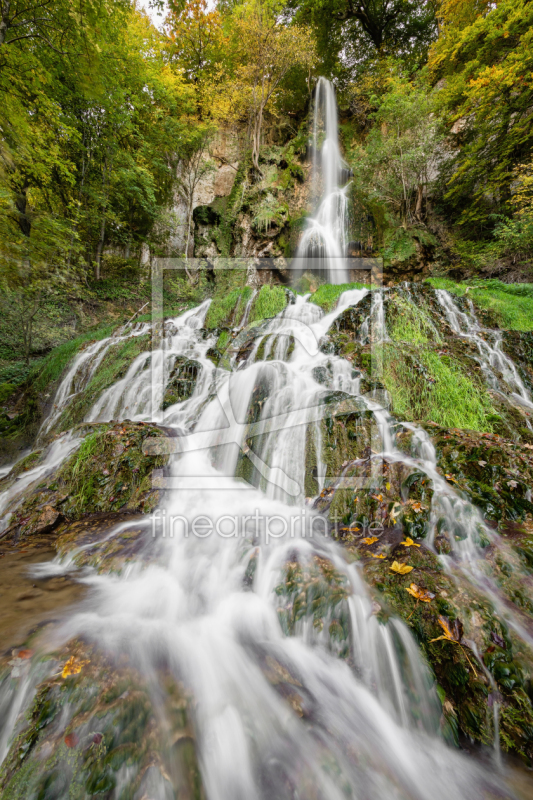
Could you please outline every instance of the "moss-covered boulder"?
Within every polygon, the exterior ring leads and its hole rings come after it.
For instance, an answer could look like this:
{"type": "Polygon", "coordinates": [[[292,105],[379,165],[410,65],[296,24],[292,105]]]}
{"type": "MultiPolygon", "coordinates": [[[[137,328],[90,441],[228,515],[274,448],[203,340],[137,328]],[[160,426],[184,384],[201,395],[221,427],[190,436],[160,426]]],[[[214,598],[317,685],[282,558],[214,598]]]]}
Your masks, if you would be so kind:
{"type": "MultiPolygon", "coordinates": [[[[204,798],[195,751],[194,734],[190,723],[189,700],[182,687],[167,673],[160,676],[166,712],[164,725],[155,712],[150,688],[141,674],[124,658],[117,660],[103,654],[98,648],[79,641],[72,641],[61,651],[48,656],[48,677],[40,682],[25,719],[20,721],[17,734],[0,772],[0,795],[6,800],[24,800],[28,798],[111,797],[118,788],[122,797],[175,796],[197,800],[204,798]]],[[[10,664],[3,662],[4,680],[9,681],[10,664]]],[[[26,651],[14,659],[24,664],[26,651]]]]}
{"type": "MultiPolygon", "coordinates": [[[[167,456],[161,455],[152,456],[143,454],[143,444],[147,437],[167,436],[168,430],[152,424],[125,421],[120,423],[99,423],[81,425],[75,433],[84,437],[79,447],[51,474],[29,487],[21,504],[14,506],[6,534],[21,538],[56,527],[62,521],[76,521],[89,514],[124,511],[148,513],[157,505],[160,491],[152,487],[152,473],[166,464],[167,456]]],[[[35,467],[46,451],[39,451],[30,462],[35,467]]],[[[13,473],[3,480],[6,488],[14,478],[13,473]]],[[[20,472],[20,465],[16,465],[14,473],[20,472]]],[[[24,459],[27,465],[31,456],[24,459]]]]}

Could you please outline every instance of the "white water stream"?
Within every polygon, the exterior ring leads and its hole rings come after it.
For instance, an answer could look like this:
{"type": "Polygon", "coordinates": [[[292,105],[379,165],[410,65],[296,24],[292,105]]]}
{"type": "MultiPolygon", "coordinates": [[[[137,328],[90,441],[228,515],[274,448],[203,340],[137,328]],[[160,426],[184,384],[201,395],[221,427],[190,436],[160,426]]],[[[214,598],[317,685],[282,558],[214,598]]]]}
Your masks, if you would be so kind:
{"type": "Polygon", "coordinates": [[[347,192],[350,185],[345,182],[348,169],[341,155],[339,145],[337,110],[334,90],[332,84],[324,78],[319,78],[315,93],[313,124],[313,184],[317,195],[321,188],[321,196],[316,212],[308,221],[299,245],[293,268],[302,272],[310,268],[331,283],[338,284],[347,283],[349,278],[345,255],[348,242],[349,202],[347,192]]]}
{"type": "MultiPolygon", "coordinates": [[[[360,377],[347,360],[321,352],[319,343],[341,311],[364,301],[365,289],[345,292],[330,315],[302,296],[275,318],[254,329],[243,329],[230,345],[225,369],[215,367],[206,354],[213,341],[201,330],[210,301],[170,322],[160,349],[139,354],[125,377],[101,395],[87,419],[160,419],[180,435],[161,444],[174,444],[164,501],[149,522],[154,536],[145,543],[154,559],[130,562],[120,575],[84,572],[83,579],[92,589],[89,599],[61,626],[58,642],[82,634],[113,653],[126,653],[155,686],[161,662],[191,692],[194,733],[202,778],[208,800],[471,800],[491,797],[497,782],[491,771],[447,747],[439,735],[440,706],[429,672],[407,627],[399,619],[380,624],[358,565],[347,563],[344,550],[327,535],[323,517],[310,510],[304,491],[307,436],[312,435],[320,454],[324,394],[341,390],[354,408],[372,410],[382,437],[376,456],[399,460],[425,472],[434,483],[433,519],[444,515],[468,534],[455,547],[455,557],[472,576],[477,568],[477,530],[482,521],[477,511],[454,491],[437,472],[435,454],[427,434],[414,428],[418,451],[410,458],[395,447],[390,416],[373,398],[360,397],[360,377]],[[287,635],[279,621],[293,613],[292,601],[284,586],[287,564],[298,565],[312,575],[325,563],[335,567],[347,598],[327,606],[320,624],[315,624],[312,607],[306,607],[287,635]],[[163,389],[177,356],[195,360],[201,368],[192,397],[160,412],[163,389]],[[236,351],[247,336],[256,336],[248,356],[239,362],[236,351]],[[237,476],[245,454],[250,463],[247,485],[237,476]],[[346,634],[334,634],[342,620],[346,634]],[[278,688],[289,684],[289,698],[278,688]]],[[[317,215],[315,233],[321,234],[328,259],[342,240],[342,202],[331,202],[331,219],[317,215]]],[[[3,743],[7,743],[30,683],[22,681],[18,690],[0,696],[4,716],[3,743]]],[[[385,335],[382,295],[375,293],[368,319],[358,334],[363,341],[385,335]]],[[[323,149],[326,199],[337,191],[338,145],[323,149]]],[[[68,372],[69,384],[57,399],[56,418],[71,396],[80,362],[68,372]]],[[[49,566],[50,575],[73,569],[73,556],[49,566]]],[[[324,92],[330,123],[332,91],[321,81],[317,101],[324,92]]],[[[327,469],[318,457],[317,482],[322,487],[327,469]]],[[[100,343],[86,360],[101,354],[100,343]]],[[[162,778],[158,797],[166,797],[162,778]]]]}

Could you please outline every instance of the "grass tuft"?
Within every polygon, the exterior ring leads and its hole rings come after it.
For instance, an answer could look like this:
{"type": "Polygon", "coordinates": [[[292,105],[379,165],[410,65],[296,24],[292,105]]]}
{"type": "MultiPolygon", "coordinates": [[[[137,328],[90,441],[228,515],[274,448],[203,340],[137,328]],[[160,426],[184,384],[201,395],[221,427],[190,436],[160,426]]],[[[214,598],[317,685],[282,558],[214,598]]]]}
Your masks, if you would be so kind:
{"type": "Polygon", "coordinates": [[[391,397],[394,414],[402,419],[426,422],[432,421],[444,427],[492,432],[496,413],[488,393],[482,386],[476,385],[461,369],[459,365],[447,356],[442,356],[424,347],[418,347],[414,353],[404,345],[386,344],[383,348],[383,381],[391,397]]]}
{"type": "Polygon", "coordinates": [[[440,335],[433,325],[429,316],[423,309],[402,297],[396,296],[394,300],[392,324],[390,326],[390,335],[393,340],[399,342],[406,342],[414,344],[424,344],[433,339],[434,340],[440,341],[440,335]]]}
{"type": "Polygon", "coordinates": [[[283,311],[287,304],[287,296],[284,288],[280,286],[271,286],[264,284],[254,300],[250,313],[249,320],[250,323],[264,319],[271,318],[283,311]]]}
{"type": "Polygon", "coordinates": [[[232,325],[235,326],[240,322],[245,311],[246,305],[252,294],[252,290],[249,286],[242,288],[236,288],[226,293],[214,297],[206,315],[205,327],[212,330],[220,327],[232,325]]]}
{"type": "Polygon", "coordinates": [[[492,279],[484,281],[474,280],[463,283],[458,283],[446,278],[432,278],[426,281],[436,289],[443,289],[458,296],[464,296],[468,291],[468,297],[480,308],[492,312],[500,327],[504,329],[522,331],[533,331],[533,284],[506,284],[498,280],[492,279]]]}
{"type": "Polygon", "coordinates": [[[361,283],[350,283],[346,284],[323,284],[311,296],[310,301],[318,305],[327,313],[333,310],[340,296],[346,291],[355,289],[370,288],[361,283]]]}

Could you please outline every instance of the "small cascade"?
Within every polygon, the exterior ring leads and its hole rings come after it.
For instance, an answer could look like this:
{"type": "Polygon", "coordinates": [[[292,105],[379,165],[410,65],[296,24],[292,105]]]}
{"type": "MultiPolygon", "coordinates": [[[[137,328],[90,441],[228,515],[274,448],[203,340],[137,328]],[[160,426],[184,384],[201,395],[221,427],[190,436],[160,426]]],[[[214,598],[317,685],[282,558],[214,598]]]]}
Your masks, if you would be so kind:
{"type": "Polygon", "coordinates": [[[41,439],[50,432],[70,403],[87,387],[110,348],[130,338],[146,335],[151,329],[151,323],[137,323],[128,334],[116,334],[91,344],[77,354],[57,390],[51,412],[42,424],[37,439],[41,439]]]}
{"type": "Polygon", "coordinates": [[[9,487],[0,494],[0,533],[8,527],[12,511],[34,487],[61,465],[65,460],[81,443],[82,439],[73,435],[72,432],[67,432],[51,443],[44,451],[36,466],[21,473],[9,487]]]}
{"type": "Polygon", "coordinates": [[[160,347],[143,352],[133,361],[124,377],[104,392],[88,414],[86,419],[91,422],[127,418],[133,420],[144,420],[163,421],[162,413],[163,397],[162,387],[166,386],[177,356],[200,361],[207,372],[212,371],[212,365],[205,355],[213,341],[198,341],[198,336],[194,334],[202,327],[210,303],[208,299],[200,307],[191,309],[180,316],[165,323],[165,328],[160,347]]]}
{"type": "Polygon", "coordinates": [[[348,282],[349,278],[345,256],[348,239],[349,207],[347,178],[350,173],[347,166],[341,156],[339,145],[337,112],[334,88],[330,81],[321,76],[317,84],[315,95],[313,123],[313,185],[316,195],[320,197],[317,210],[309,220],[300,242],[293,266],[299,273],[309,269],[332,283],[340,284],[348,282]]]}
{"type": "Polygon", "coordinates": [[[449,292],[438,288],[436,295],[452,330],[456,335],[466,338],[475,343],[479,353],[479,362],[488,384],[493,390],[509,394],[523,407],[533,412],[533,398],[524,384],[512,359],[503,352],[501,332],[481,326],[475,313],[472,302],[468,301],[469,311],[461,311],[449,292]]]}

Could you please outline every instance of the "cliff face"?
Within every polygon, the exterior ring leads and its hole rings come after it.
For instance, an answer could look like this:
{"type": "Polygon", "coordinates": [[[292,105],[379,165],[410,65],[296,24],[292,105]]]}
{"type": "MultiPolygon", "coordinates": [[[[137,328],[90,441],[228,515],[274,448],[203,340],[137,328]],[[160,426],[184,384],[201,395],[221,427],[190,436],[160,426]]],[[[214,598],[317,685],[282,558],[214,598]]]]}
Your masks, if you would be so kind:
{"type": "MultiPolygon", "coordinates": [[[[293,138],[283,142],[271,132],[267,136],[267,144],[263,147],[260,160],[261,175],[253,169],[242,140],[242,132],[235,130],[221,130],[203,157],[202,175],[194,191],[190,254],[196,257],[213,259],[219,256],[275,258],[292,254],[297,244],[302,226],[311,204],[310,164],[307,158],[308,149],[307,132],[304,125],[303,130],[293,138]]],[[[187,237],[187,208],[183,197],[177,195],[171,212],[178,221],[169,247],[175,255],[185,253],[187,237]]]]}

